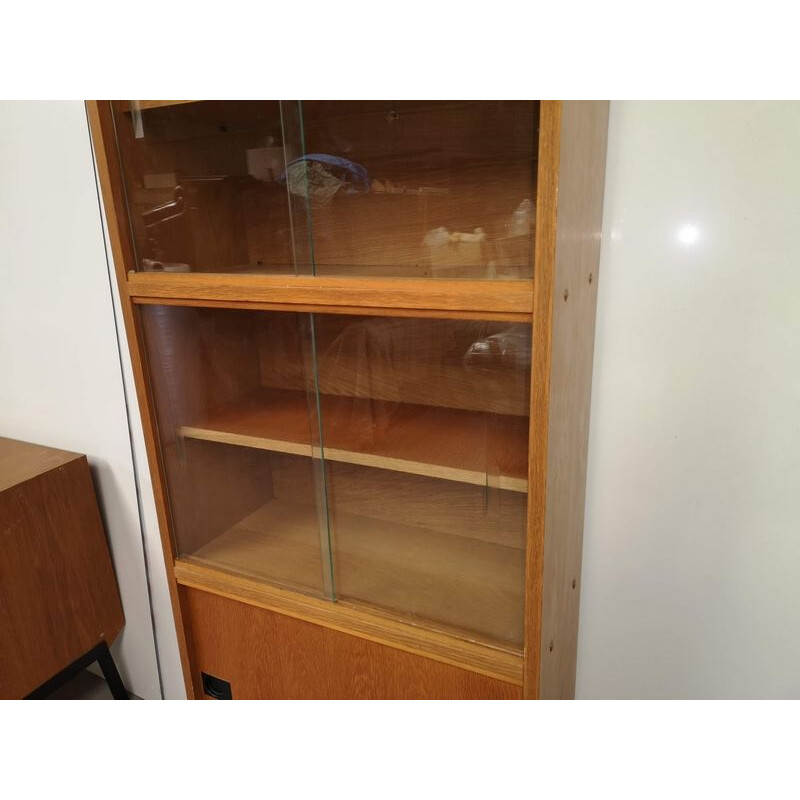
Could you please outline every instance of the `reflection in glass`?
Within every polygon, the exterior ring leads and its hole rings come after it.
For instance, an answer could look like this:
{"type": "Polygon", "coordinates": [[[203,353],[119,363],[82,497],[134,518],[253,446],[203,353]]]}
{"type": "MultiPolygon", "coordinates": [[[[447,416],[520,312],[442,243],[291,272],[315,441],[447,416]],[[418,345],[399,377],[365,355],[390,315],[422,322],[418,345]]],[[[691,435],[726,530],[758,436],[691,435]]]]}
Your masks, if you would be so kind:
{"type": "Polygon", "coordinates": [[[400,613],[433,627],[464,632],[469,636],[518,645],[522,642],[525,525],[530,364],[530,326],[489,322],[338,316],[317,316],[316,345],[327,490],[337,596],[400,613]]]}
{"type": "Polygon", "coordinates": [[[114,119],[138,270],[157,272],[205,272],[340,275],[371,277],[425,277],[447,279],[508,279],[532,277],[536,192],[538,104],[531,101],[213,101],[187,102],[115,101],[114,119]]]}
{"type": "MultiPolygon", "coordinates": [[[[141,108],[137,100],[114,103],[114,119],[138,270],[157,272],[216,272],[293,273],[292,228],[283,175],[286,155],[299,155],[303,144],[286,139],[279,101],[204,101],[141,108]]],[[[298,126],[287,124],[293,137],[298,126]]]]}
{"type": "Polygon", "coordinates": [[[287,405],[264,385],[262,363],[282,359],[285,345],[291,346],[294,363],[300,374],[313,372],[308,314],[246,312],[204,308],[144,306],[141,312],[156,412],[162,460],[166,474],[173,533],[178,554],[199,563],[222,568],[275,583],[333,597],[328,531],[321,469],[316,397],[307,393],[302,384],[287,405]],[[280,319],[268,341],[261,335],[273,317],[280,319]]]}
{"type": "Polygon", "coordinates": [[[507,323],[147,306],[141,309],[177,552],[193,561],[278,584],[373,607],[460,635],[518,646],[522,641],[531,326],[507,323]]]}
{"type": "Polygon", "coordinates": [[[309,190],[313,225],[315,272],[320,275],[342,275],[479,279],[527,278],[532,276],[538,115],[538,103],[526,101],[303,101],[304,142],[316,186],[309,190]]]}

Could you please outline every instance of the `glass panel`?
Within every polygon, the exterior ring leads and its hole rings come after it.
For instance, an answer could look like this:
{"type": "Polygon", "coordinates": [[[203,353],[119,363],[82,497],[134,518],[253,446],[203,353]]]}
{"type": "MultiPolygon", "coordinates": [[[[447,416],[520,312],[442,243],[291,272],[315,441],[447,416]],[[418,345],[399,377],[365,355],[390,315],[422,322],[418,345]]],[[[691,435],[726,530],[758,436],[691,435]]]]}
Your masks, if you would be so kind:
{"type": "Polygon", "coordinates": [[[528,278],[532,276],[539,104],[533,101],[302,101],[115,101],[114,115],[138,270],[491,279],[528,278]]]}
{"type": "Polygon", "coordinates": [[[141,312],[177,553],[188,559],[287,586],[375,606],[460,635],[520,646],[522,641],[531,330],[524,324],[154,306],[142,306],[141,312]]]}
{"type": "Polygon", "coordinates": [[[477,279],[528,278],[532,276],[539,104],[533,101],[303,101],[303,133],[306,155],[289,165],[289,179],[305,180],[312,213],[315,269],[317,275],[394,276],[477,279]]]}
{"type": "Polygon", "coordinates": [[[177,272],[223,272],[283,274],[312,271],[305,217],[293,218],[285,176],[285,163],[303,156],[302,131],[298,104],[273,101],[114,101],[115,126],[138,270],[177,272]],[[293,242],[299,236],[300,252],[293,252],[293,242]]]}
{"type": "MultiPolygon", "coordinates": [[[[328,500],[337,596],[398,612],[430,625],[480,638],[522,646],[531,326],[494,322],[316,315],[316,351],[328,500]]],[[[300,381],[299,366],[294,376],[287,372],[263,375],[272,384],[300,381]]],[[[291,360],[271,363],[291,371],[291,360]]],[[[292,478],[298,486],[303,478],[299,473],[292,478]]]]}
{"type": "Polygon", "coordinates": [[[334,597],[316,394],[310,317],[304,314],[143,305],[141,315],[177,553],[194,561],[330,597],[334,597]]]}

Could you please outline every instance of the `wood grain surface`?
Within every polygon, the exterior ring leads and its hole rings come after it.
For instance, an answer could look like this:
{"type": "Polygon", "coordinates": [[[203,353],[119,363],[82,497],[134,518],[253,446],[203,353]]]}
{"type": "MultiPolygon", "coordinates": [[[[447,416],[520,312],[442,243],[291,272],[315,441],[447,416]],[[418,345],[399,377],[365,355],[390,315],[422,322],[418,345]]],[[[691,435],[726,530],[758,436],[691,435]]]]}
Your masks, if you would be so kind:
{"type": "MultiPolygon", "coordinates": [[[[376,106],[372,100],[309,103],[305,113],[312,141],[325,151],[357,154],[380,179],[397,177],[406,188],[394,195],[343,196],[329,207],[308,207],[318,226],[319,275],[310,276],[311,256],[295,240],[308,220],[299,219],[287,239],[285,205],[278,193],[243,176],[219,181],[209,172],[216,163],[227,175],[240,161],[240,144],[250,136],[252,105],[210,103],[147,109],[142,115],[154,147],[150,167],[145,152],[136,155],[142,186],[133,181],[127,194],[116,148],[112,104],[89,103],[89,113],[143,420],[187,685],[191,694],[197,690],[192,639],[200,632],[201,648],[215,648],[211,610],[204,630],[194,623],[202,602],[178,593],[177,582],[236,600],[218,616],[239,632],[226,657],[239,658],[243,670],[264,652],[247,634],[249,617],[236,618],[233,608],[258,606],[303,620],[317,630],[288,655],[292,675],[275,666],[272,679],[261,671],[241,696],[282,696],[306,689],[292,683],[296,674],[309,691],[322,692],[317,675],[305,671],[307,654],[330,651],[364,666],[358,680],[323,687],[327,696],[346,686],[343,696],[394,696],[410,689],[392,687],[376,646],[396,657],[410,651],[423,673],[429,664],[467,667],[467,675],[523,682],[521,656],[459,638],[458,632],[407,625],[374,605],[327,601],[276,588],[234,573],[179,561],[173,575],[172,521],[166,493],[166,470],[152,404],[159,383],[151,380],[138,311],[153,304],[310,312],[329,320],[349,316],[406,318],[411,322],[463,319],[493,323],[533,322],[533,365],[530,396],[496,373],[479,388],[453,374],[446,394],[426,379],[414,383],[403,402],[530,416],[527,468],[528,504],[525,600],[524,695],[529,698],[573,696],[587,426],[608,104],[550,101],[536,102],[533,122],[515,107],[499,105],[492,112],[457,101],[412,101],[406,106],[376,106]],[[142,227],[128,219],[127,205],[169,201],[161,182],[176,152],[192,167],[207,165],[208,186],[187,182],[192,198],[207,202],[209,225],[196,215],[192,237],[198,272],[138,272],[142,227]],[[488,253],[482,243],[446,248],[435,258],[419,246],[419,230],[438,218],[442,225],[467,226],[483,206],[473,188],[486,186],[488,253]],[[535,236],[508,236],[509,210],[528,189],[536,210],[535,236]],[[405,191],[418,182],[414,164],[423,164],[439,194],[405,191]],[[464,118],[474,123],[441,135],[443,121],[464,118]],[[534,280],[520,280],[528,262],[534,246],[534,280]],[[183,635],[181,606],[192,615],[192,630],[183,635]],[[286,276],[288,243],[300,257],[286,276]],[[231,114],[223,127],[217,117],[226,107],[231,114]],[[380,131],[392,129],[394,138],[381,139],[380,131]],[[345,645],[330,644],[336,631],[345,645]],[[185,145],[194,130],[199,141],[185,145]],[[213,274],[227,263],[231,272],[213,274]]],[[[342,520],[358,517],[384,491],[388,499],[374,519],[389,524],[407,501],[410,526],[446,536],[447,511],[462,540],[519,549],[519,508],[507,499],[524,500],[525,494],[345,461],[353,454],[384,459],[382,467],[438,463],[435,457],[418,458],[383,450],[375,455],[362,443],[335,448],[345,459],[329,464],[329,488],[342,520]],[[489,509],[502,497],[506,516],[463,519],[484,502],[489,509]],[[428,500],[418,499],[425,483],[431,487],[428,500]]],[[[337,349],[334,367],[317,375],[324,394],[394,402],[391,373],[376,369],[366,384],[358,350],[337,349]]],[[[231,442],[182,439],[180,427],[198,427],[260,387],[246,385],[243,377],[190,384],[214,395],[235,389],[225,403],[208,401],[198,414],[180,414],[160,430],[170,446],[235,447],[231,442]]],[[[260,451],[273,470],[263,500],[295,503],[312,476],[297,481],[275,466],[301,457],[276,451],[260,451]]],[[[261,357],[261,385],[303,392],[307,385],[261,357]]],[[[276,643],[296,635],[274,620],[276,643]]],[[[178,226],[162,242],[188,242],[178,226]]],[[[413,683],[415,665],[392,672],[413,683]]],[[[293,437],[266,436],[271,443],[293,441],[293,437]]],[[[528,380],[527,367],[508,373],[528,380]]],[[[274,118],[273,105],[258,112],[274,118]]],[[[374,599],[378,586],[361,592],[374,599]]],[[[410,364],[408,352],[395,363],[410,364]]],[[[212,544],[204,534],[198,546],[212,544]]]]}
{"type": "MultiPolygon", "coordinates": [[[[407,525],[524,549],[527,512],[527,495],[487,486],[480,486],[354,465],[330,462],[326,470],[326,491],[329,509],[334,513],[342,512],[388,521],[402,520],[407,525]]],[[[315,493],[314,480],[306,457],[272,454],[271,458],[274,495],[278,499],[293,503],[307,502],[315,493]]]]}
{"type": "Polygon", "coordinates": [[[258,301],[293,305],[297,304],[330,307],[342,306],[393,309],[416,309],[420,316],[434,315],[439,311],[477,312],[489,320],[495,312],[530,315],[532,311],[532,288],[530,280],[487,281],[433,281],[424,279],[305,276],[236,275],[189,273],[142,273],[128,274],[128,293],[133,297],[170,298],[248,302],[258,301]]]}
{"type": "Polygon", "coordinates": [[[571,102],[542,105],[536,254],[529,474],[529,532],[527,558],[525,697],[553,699],[574,697],[589,415],[608,118],[608,102],[571,102]]]}
{"type": "Polygon", "coordinates": [[[196,685],[200,686],[200,671],[230,681],[234,699],[521,699],[521,687],[312,623],[240,603],[209,593],[187,588],[181,590],[191,627],[191,646],[196,685]]]}
{"type": "MultiPolygon", "coordinates": [[[[464,634],[511,645],[522,646],[524,554],[521,549],[458,535],[333,509],[330,515],[336,596],[340,599],[356,599],[413,619],[416,624],[437,624],[461,630],[464,634]]],[[[246,576],[321,593],[323,566],[320,553],[320,517],[314,505],[273,500],[183,560],[211,567],[219,567],[246,576]]]]}
{"type": "Polygon", "coordinates": [[[0,699],[23,698],[102,641],[113,643],[124,624],[123,612],[86,456],[0,438],[0,541],[2,545],[0,569],[0,699]]]}
{"type": "Polygon", "coordinates": [[[21,441],[0,437],[0,492],[79,458],[80,454],[21,441]]]}
{"type": "MultiPolygon", "coordinates": [[[[324,457],[328,460],[522,492],[527,492],[527,418],[375,400],[364,401],[342,396],[322,396],[320,400],[323,424],[324,457]]],[[[262,388],[206,419],[180,428],[183,437],[306,456],[321,457],[323,449],[312,444],[309,428],[308,398],[305,393],[262,388]]]]}
{"type": "Polygon", "coordinates": [[[420,654],[431,660],[452,665],[522,687],[522,654],[519,649],[464,636],[443,626],[417,625],[404,618],[373,606],[347,600],[334,603],[311,594],[298,592],[180,558],[175,565],[176,575],[181,585],[230,599],[238,603],[266,609],[415,654],[420,654]]]}

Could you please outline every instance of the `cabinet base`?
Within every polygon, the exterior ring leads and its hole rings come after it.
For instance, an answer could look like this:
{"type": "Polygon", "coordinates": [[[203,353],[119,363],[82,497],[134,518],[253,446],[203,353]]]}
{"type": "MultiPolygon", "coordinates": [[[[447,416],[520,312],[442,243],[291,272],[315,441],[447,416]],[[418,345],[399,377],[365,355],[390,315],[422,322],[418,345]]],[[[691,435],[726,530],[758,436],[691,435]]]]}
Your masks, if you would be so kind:
{"type": "Polygon", "coordinates": [[[522,687],[321,626],[196,589],[180,586],[181,601],[188,638],[192,677],[197,699],[204,699],[201,672],[229,681],[233,699],[522,699],[522,687]]]}

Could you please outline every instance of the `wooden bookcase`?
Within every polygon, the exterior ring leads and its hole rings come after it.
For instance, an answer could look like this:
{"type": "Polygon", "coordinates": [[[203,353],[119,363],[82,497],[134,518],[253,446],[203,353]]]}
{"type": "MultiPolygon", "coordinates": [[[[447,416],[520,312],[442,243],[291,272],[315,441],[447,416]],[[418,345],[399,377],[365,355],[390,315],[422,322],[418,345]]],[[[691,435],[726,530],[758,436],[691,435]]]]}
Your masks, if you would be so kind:
{"type": "Polygon", "coordinates": [[[208,696],[208,675],[229,683],[233,698],[567,698],[574,695],[586,460],[608,103],[543,101],[90,101],[89,115],[143,421],[188,695],[208,696]]]}

